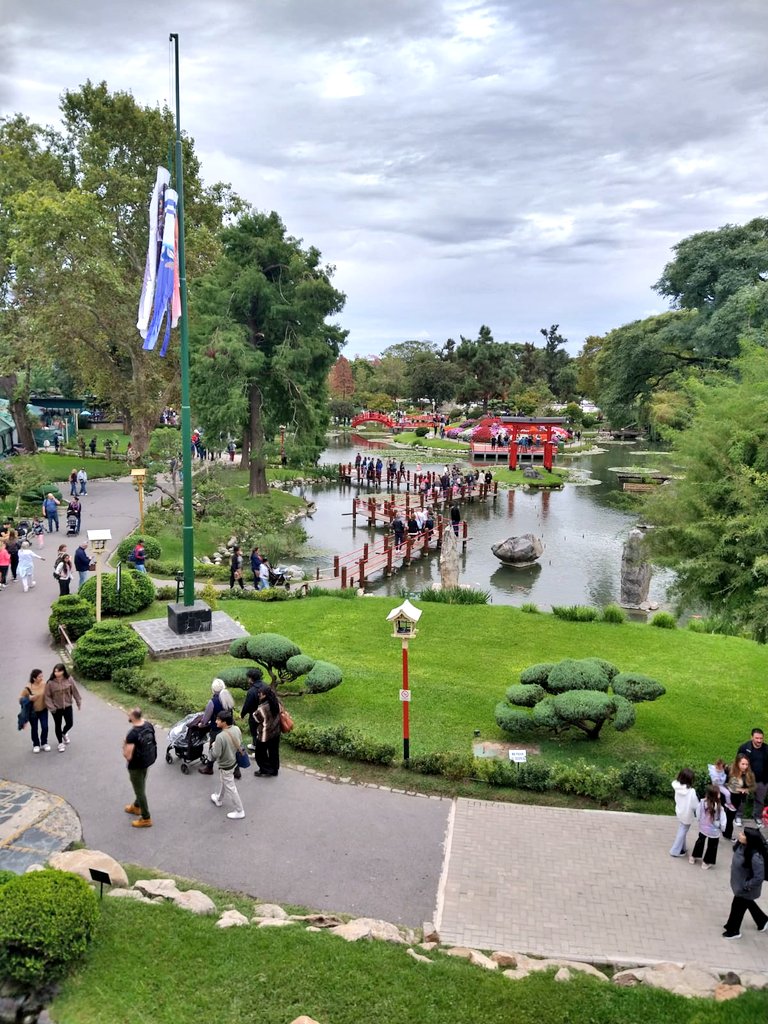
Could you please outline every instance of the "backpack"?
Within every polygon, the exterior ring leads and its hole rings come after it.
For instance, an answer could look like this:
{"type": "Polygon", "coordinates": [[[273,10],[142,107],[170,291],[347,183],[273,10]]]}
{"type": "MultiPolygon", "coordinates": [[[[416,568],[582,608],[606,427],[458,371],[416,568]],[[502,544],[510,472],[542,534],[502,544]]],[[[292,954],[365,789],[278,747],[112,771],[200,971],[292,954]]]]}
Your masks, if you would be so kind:
{"type": "Polygon", "coordinates": [[[134,547],[131,551],[127,557],[127,562],[132,564],[136,564],[137,559],[136,558],[136,552],[134,547]]]}
{"type": "Polygon", "coordinates": [[[147,768],[154,764],[157,759],[157,746],[154,728],[150,723],[145,723],[144,726],[137,730],[138,735],[138,739],[136,743],[132,760],[141,768],[147,768]]]}

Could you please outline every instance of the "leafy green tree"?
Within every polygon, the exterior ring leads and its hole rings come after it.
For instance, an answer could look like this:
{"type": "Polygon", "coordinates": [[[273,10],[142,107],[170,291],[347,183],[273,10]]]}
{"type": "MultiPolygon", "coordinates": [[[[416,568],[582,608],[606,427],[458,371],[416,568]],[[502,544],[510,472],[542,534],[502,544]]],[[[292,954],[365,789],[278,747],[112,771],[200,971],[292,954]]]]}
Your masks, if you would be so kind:
{"type": "MultiPolygon", "coordinates": [[[[13,298],[30,323],[25,333],[39,336],[84,389],[121,410],[136,449],[144,453],[161,408],[174,398],[178,385],[177,349],[173,348],[165,360],[144,351],[135,323],[147,243],[147,208],[157,165],[165,160],[174,131],[170,110],[140,106],[128,92],[110,93],[106,84],[88,82],[76,91],[65,91],[61,104],[63,133],[41,129],[19,118],[4,126],[11,151],[11,181],[0,182],[8,206],[6,260],[13,269],[13,298]]],[[[212,262],[218,251],[216,236],[223,217],[243,206],[224,184],[204,189],[192,143],[188,138],[183,142],[184,158],[187,269],[191,281],[212,262]]],[[[0,164],[0,180],[6,175],[8,160],[0,164]]]]}
{"type": "Polygon", "coordinates": [[[657,490],[647,504],[644,515],[655,527],[646,537],[654,558],[676,570],[675,589],[682,604],[688,607],[704,605],[727,622],[750,631],[763,643],[768,637],[768,386],[768,351],[755,345],[746,345],[744,354],[736,363],[738,378],[690,384],[688,395],[694,410],[690,425],[675,441],[675,460],[684,466],[684,476],[657,490]]]}
{"type": "Polygon", "coordinates": [[[478,401],[482,404],[483,413],[487,415],[489,402],[492,398],[506,398],[517,379],[513,349],[510,345],[496,342],[488,326],[482,325],[479,330],[477,339],[469,339],[462,336],[459,344],[455,351],[455,359],[458,388],[456,397],[459,402],[466,403],[478,401]]]}
{"type": "Polygon", "coordinates": [[[207,432],[231,432],[244,437],[243,460],[248,462],[250,495],[267,493],[266,462],[268,446],[282,422],[288,424],[300,449],[316,457],[322,449],[329,418],[327,378],[344,342],[347,332],[327,320],[342,311],[346,297],[330,284],[334,268],[322,265],[320,251],[289,235],[278,214],[247,213],[221,233],[223,252],[216,266],[196,290],[192,367],[195,409],[207,432]]]}

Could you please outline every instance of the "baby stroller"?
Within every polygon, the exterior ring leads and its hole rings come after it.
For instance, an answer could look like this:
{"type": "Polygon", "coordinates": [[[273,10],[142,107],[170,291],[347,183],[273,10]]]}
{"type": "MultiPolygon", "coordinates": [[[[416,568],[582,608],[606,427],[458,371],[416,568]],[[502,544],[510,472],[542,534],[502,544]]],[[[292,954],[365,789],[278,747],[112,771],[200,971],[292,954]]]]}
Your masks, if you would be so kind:
{"type": "Polygon", "coordinates": [[[208,759],[204,752],[204,748],[210,731],[208,726],[199,727],[199,723],[203,716],[201,712],[188,715],[172,727],[169,732],[166,759],[167,764],[174,764],[174,754],[182,761],[180,766],[182,774],[188,774],[190,763],[198,761],[203,765],[208,764],[208,759]]]}
{"type": "Polygon", "coordinates": [[[274,568],[270,566],[269,575],[269,583],[271,587],[285,587],[288,591],[290,588],[289,576],[286,568],[278,566],[274,567],[274,568]]]}
{"type": "Polygon", "coordinates": [[[80,530],[80,519],[75,513],[71,512],[67,514],[66,525],[66,536],[75,536],[79,534],[80,530]]]}

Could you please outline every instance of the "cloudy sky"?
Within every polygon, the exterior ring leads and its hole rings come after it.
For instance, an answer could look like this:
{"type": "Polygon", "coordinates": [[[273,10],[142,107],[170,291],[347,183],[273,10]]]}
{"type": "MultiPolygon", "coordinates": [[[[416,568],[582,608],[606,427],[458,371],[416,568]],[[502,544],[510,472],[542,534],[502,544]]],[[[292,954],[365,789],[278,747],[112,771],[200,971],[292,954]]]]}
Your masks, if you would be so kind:
{"type": "Polygon", "coordinates": [[[225,179],[259,209],[277,209],[292,233],[319,247],[349,299],[341,321],[350,331],[347,355],[370,354],[400,340],[474,336],[485,322],[498,340],[540,340],[537,329],[557,321],[575,353],[584,338],[665,307],[652,290],[675,242],[691,233],[765,214],[767,202],[768,4],[763,0],[245,0],[131,0],[130,4],[88,0],[0,0],[0,115],[21,111],[38,121],[56,123],[59,93],[90,78],[133,93],[144,104],[171,99],[167,32],[181,33],[182,124],[195,138],[206,180],[225,179]]]}

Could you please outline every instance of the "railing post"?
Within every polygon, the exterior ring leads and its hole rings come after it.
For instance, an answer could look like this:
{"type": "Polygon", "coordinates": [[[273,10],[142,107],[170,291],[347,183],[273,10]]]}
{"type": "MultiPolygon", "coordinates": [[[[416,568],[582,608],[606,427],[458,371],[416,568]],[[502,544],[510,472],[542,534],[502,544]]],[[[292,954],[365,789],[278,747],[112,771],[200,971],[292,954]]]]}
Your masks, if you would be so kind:
{"type": "Polygon", "coordinates": [[[408,538],[406,542],[406,550],[404,558],[404,564],[409,565],[411,564],[412,536],[411,534],[408,534],[408,538]]]}
{"type": "Polygon", "coordinates": [[[358,563],[359,571],[359,587],[364,587],[365,583],[365,559],[361,558],[358,563]]]}
{"type": "Polygon", "coordinates": [[[341,589],[347,589],[347,567],[342,565],[341,570],[341,589]]]}
{"type": "Polygon", "coordinates": [[[393,551],[390,546],[387,550],[387,555],[386,572],[387,576],[391,576],[393,569],[393,551]]]}
{"type": "Polygon", "coordinates": [[[466,553],[467,542],[468,538],[468,524],[465,519],[462,524],[462,553],[466,553]]]}
{"type": "Polygon", "coordinates": [[[363,560],[367,560],[369,556],[369,543],[365,542],[363,546],[363,560]]]}
{"type": "Polygon", "coordinates": [[[340,556],[335,555],[333,560],[334,578],[336,578],[339,576],[340,562],[340,556]]]}

